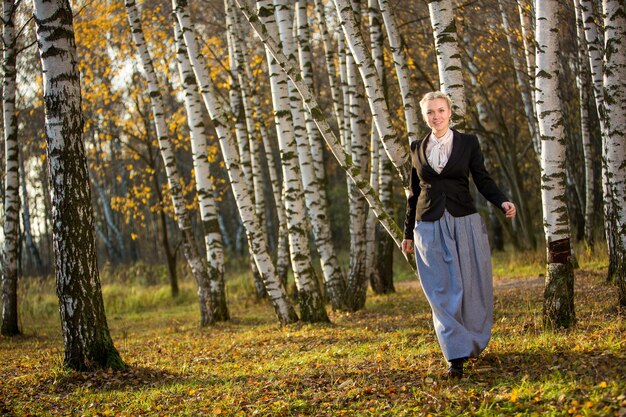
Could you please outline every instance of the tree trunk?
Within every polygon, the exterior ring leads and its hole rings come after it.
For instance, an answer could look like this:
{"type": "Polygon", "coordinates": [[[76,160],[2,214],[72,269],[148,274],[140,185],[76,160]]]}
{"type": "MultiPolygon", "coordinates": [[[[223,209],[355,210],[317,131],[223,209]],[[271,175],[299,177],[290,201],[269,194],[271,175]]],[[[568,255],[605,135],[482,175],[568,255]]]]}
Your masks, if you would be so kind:
{"type": "MultiPolygon", "coordinates": [[[[299,298],[301,320],[309,322],[329,321],[325,310],[322,296],[312,263],[308,241],[308,233],[309,225],[306,218],[305,194],[303,190],[303,181],[307,186],[319,185],[315,174],[307,138],[304,133],[305,128],[298,104],[300,99],[290,100],[289,80],[269,52],[266,50],[274,115],[282,165],[284,199],[289,238],[291,262],[299,298]],[[293,123],[295,114],[297,122],[293,123]],[[298,107],[293,108],[291,102],[298,107]]],[[[276,39],[282,38],[282,47],[286,54],[295,60],[291,23],[294,23],[287,2],[275,0],[273,7],[271,0],[256,1],[261,20],[269,30],[269,34],[276,39]],[[283,36],[278,33],[280,28],[283,36]]],[[[318,215],[310,212],[312,218],[318,215]]]]}
{"type": "Polygon", "coordinates": [[[340,137],[344,137],[344,130],[345,128],[343,119],[344,117],[342,93],[340,88],[335,61],[335,55],[333,51],[332,40],[327,27],[323,0],[314,0],[317,22],[324,50],[326,66],[330,91],[332,100],[334,113],[340,134],[340,137]]]}
{"type": "Polygon", "coordinates": [[[246,231],[251,250],[264,282],[268,297],[274,308],[280,323],[286,324],[298,321],[298,316],[289,302],[285,289],[277,274],[268,252],[264,233],[260,230],[260,226],[250,192],[243,177],[236,143],[231,133],[231,126],[227,112],[227,104],[221,98],[216,90],[210,77],[208,69],[200,51],[199,44],[189,14],[186,0],[173,0],[173,8],[179,21],[184,37],[192,67],[200,88],[205,106],[215,126],[236,203],[246,231]]]}
{"type": "Polygon", "coordinates": [[[458,45],[456,25],[452,0],[428,0],[428,3],[436,50],[440,85],[441,90],[449,95],[452,100],[452,123],[458,130],[463,130],[465,126],[465,117],[466,113],[465,94],[460,50],[458,45]]]}
{"type": "Polygon", "coordinates": [[[614,278],[618,286],[619,305],[626,308],[626,156],[626,5],[623,0],[603,0],[603,6],[605,37],[604,77],[604,101],[606,108],[606,126],[607,139],[606,154],[608,177],[604,181],[609,181],[613,202],[611,216],[614,220],[616,229],[614,232],[616,251],[614,278]]]}
{"type": "Polygon", "coordinates": [[[578,63],[577,82],[579,91],[581,128],[581,137],[583,149],[585,168],[585,195],[584,218],[584,238],[586,246],[590,249],[594,248],[594,237],[593,233],[594,225],[594,206],[595,182],[593,164],[594,159],[589,121],[589,114],[587,105],[589,101],[589,89],[591,88],[590,73],[587,48],[584,32],[582,11],[580,4],[580,0],[574,0],[577,30],[578,52],[578,63]]]}
{"type": "Polygon", "coordinates": [[[409,144],[418,139],[419,123],[420,118],[416,98],[416,93],[411,83],[410,70],[408,66],[408,61],[406,53],[406,45],[400,34],[395,17],[391,8],[388,0],[373,0],[378,2],[386,30],[391,51],[401,94],[407,130],[407,135],[409,144]]]}
{"type": "Polygon", "coordinates": [[[22,211],[22,218],[25,242],[35,267],[36,273],[43,277],[45,272],[43,263],[37,247],[35,244],[32,234],[30,215],[30,206],[28,197],[28,193],[26,185],[26,173],[24,167],[24,160],[23,156],[19,160],[20,180],[22,211]]]}
{"type": "Polygon", "coordinates": [[[207,152],[207,131],[203,119],[204,111],[196,80],[189,60],[182,33],[177,20],[174,15],[174,30],[176,42],[176,55],[180,77],[184,93],[184,99],[190,136],[196,187],[198,195],[207,260],[207,271],[209,283],[209,293],[215,321],[225,321],[229,319],[229,314],[226,299],[224,277],[224,258],[222,238],[218,222],[216,205],[213,195],[213,186],[210,179],[210,169],[207,152]]]}
{"type": "MultiPolygon", "coordinates": [[[[378,245],[376,229],[377,223],[374,213],[367,209],[365,258],[366,266],[366,275],[372,289],[377,294],[382,294],[384,290],[380,277],[378,267],[378,245]]],[[[381,22],[381,16],[378,4],[378,0],[368,0],[368,17],[370,29],[370,40],[371,50],[377,72],[385,88],[384,53],[383,46],[384,39],[381,22]]],[[[380,141],[376,128],[370,129],[370,183],[375,191],[380,194],[380,180],[379,176],[380,162],[380,141]]]]}
{"type": "Polygon", "coordinates": [[[509,49],[509,53],[511,57],[516,78],[528,124],[529,133],[535,151],[535,155],[539,158],[541,150],[540,148],[541,142],[538,134],[537,123],[537,117],[535,113],[530,88],[529,78],[520,59],[516,41],[513,36],[512,29],[510,25],[507,13],[507,8],[504,4],[504,0],[498,0],[498,4],[509,49]]]}
{"type": "Polygon", "coordinates": [[[81,106],[81,91],[73,27],[73,13],[67,0],[48,1],[34,0],[37,34],[43,77],[47,147],[47,158],[52,190],[54,248],[56,263],[56,279],[65,349],[64,364],[74,370],[85,370],[99,368],[121,368],[126,367],[113,344],[108,329],[101,292],[96,259],[93,220],[87,163],[83,146],[83,120],[81,106]]]}
{"type": "Polygon", "coordinates": [[[607,280],[611,281],[614,277],[619,256],[617,249],[617,238],[615,234],[617,225],[613,216],[614,212],[612,190],[608,180],[609,174],[607,148],[608,139],[607,122],[607,114],[605,106],[603,74],[604,74],[604,48],[602,32],[596,21],[592,0],[580,0],[584,31],[587,44],[587,49],[593,87],[594,99],[599,120],[602,139],[602,192],[603,198],[604,228],[609,254],[609,266],[607,276],[607,280]]]}
{"type": "MultiPolygon", "coordinates": [[[[364,307],[366,299],[367,286],[369,278],[366,266],[366,236],[367,204],[351,179],[347,178],[348,186],[350,238],[350,268],[344,300],[348,309],[356,311],[364,307]]],[[[368,132],[365,119],[365,102],[363,84],[359,76],[358,65],[352,51],[346,51],[346,70],[348,93],[348,111],[349,119],[348,128],[349,136],[344,144],[345,152],[351,155],[352,160],[363,175],[367,175],[368,156],[366,150],[368,146],[368,132]]],[[[351,8],[356,27],[360,27],[360,6],[354,1],[351,8]],[[358,7],[356,11],[352,7],[358,7]]],[[[371,56],[371,51],[366,52],[372,63],[371,56]]],[[[350,44],[350,40],[346,38],[346,44],[350,44]]]]}
{"type": "Polygon", "coordinates": [[[340,23],[346,38],[346,42],[359,70],[366,92],[372,114],[372,118],[385,149],[390,159],[398,171],[406,191],[411,168],[411,163],[406,145],[400,139],[392,123],[391,115],[384,96],[384,91],[381,79],[377,76],[376,68],[369,49],[365,43],[357,22],[354,11],[349,0],[333,0],[340,18],[340,23]]]}
{"type": "MultiPolygon", "coordinates": [[[[345,291],[345,277],[340,267],[335,248],[332,240],[330,218],[328,210],[328,202],[324,185],[325,177],[323,158],[323,140],[310,114],[304,112],[303,105],[301,98],[293,83],[289,82],[292,111],[294,117],[294,127],[299,125],[305,119],[306,130],[303,137],[298,137],[298,153],[303,184],[305,192],[305,199],[316,245],[320,258],[326,293],[331,302],[333,309],[340,309],[344,307],[343,298],[345,291]]],[[[310,52],[306,5],[306,0],[299,0],[297,12],[298,54],[303,82],[313,91],[312,66],[312,58],[310,52]]],[[[295,52],[291,42],[289,42],[290,32],[286,26],[281,32],[284,53],[295,60],[295,52]]],[[[277,16],[285,16],[284,12],[279,10],[277,16]]]]}
{"type": "MultiPolygon", "coordinates": [[[[289,62],[274,40],[267,36],[267,30],[260,22],[258,16],[254,13],[240,0],[236,0],[238,5],[257,34],[291,80],[296,86],[305,103],[305,107],[311,113],[320,132],[339,164],[353,180],[376,214],[378,219],[392,237],[399,248],[404,235],[399,227],[386,211],[369,183],[363,176],[359,169],[351,160],[345,152],[327,122],[320,107],[311,92],[301,80],[298,69],[289,62]]],[[[411,263],[411,257],[407,257],[407,261],[411,263]]]]}
{"type": "Polygon", "coordinates": [[[559,21],[558,16],[558,0],[544,0],[538,3],[536,14],[536,37],[537,47],[536,58],[537,68],[535,76],[536,98],[536,105],[542,142],[541,151],[541,177],[543,220],[547,251],[547,268],[545,282],[543,317],[545,328],[569,328],[575,324],[574,297],[574,276],[571,258],[569,221],[567,207],[564,200],[566,175],[565,170],[565,141],[561,105],[557,94],[559,77],[558,50],[559,21]]]}
{"type": "Polygon", "coordinates": [[[3,5],[3,19],[4,23],[2,36],[4,45],[3,58],[3,108],[5,159],[4,208],[5,212],[4,226],[4,241],[2,257],[2,323],[0,329],[1,335],[12,336],[20,334],[18,323],[17,292],[18,270],[18,248],[20,244],[19,227],[19,215],[20,211],[19,198],[19,149],[17,139],[17,114],[15,106],[16,88],[16,55],[14,18],[16,6],[14,0],[4,0],[3,5]]]}
{"type": "Polygon", "coordinates": [[[115,258],[117,262],[123,261],[126,252],[122,234],[121,233],[115,224],[111,210],[109,199],[103,187],[98,184],[93,177],[93,175],[89,175],[92,179],[91,182],[97,193],[101,204],[106,223],[115,236],[117,245],[113,245],[113,242],[110,242],[113,257],[115,258]]]}
{"type": "MultiPolygon", "coordinates": [[[[279,226],[277,241],[276,270],[282,282],[286,286],[290,260],[287,227],[282,196],[281,182],[276,168],[279,164],[275,157],[263,118],[259,116],[262,114],[258,98],[251,86],[252,80],[252,73],[246,51],[247,46],[237,13],[232,9],[233,19],[233,26],[231,35],[236,61],[237,75],[242,94],[242,99],[246,116],[247,128],[250,133],[252,164],[255,171],[255,147],[260,155],[262,148],[266,157],[269,181],[276,210],[276,214],[279,226]],[[259,131],[261,145],[255,142],[257,138],[251,133],[259,131]]],[[[264,224],[262,213],[259,213],[259,195],[260,187],[255,186],[255,209],[259,218],[259,223],[264,224]]],[[[254,182],[259,179],[255,175],[254,182]]],[[[227,0],[230,5],[233,0],[227,0]]]]}
{"type": "Polygon", "coordinates": [[[143,33],[140,15],[134,0],[124,0],[128,16],[128,20],[131,27],[133,40],[138,50],[139,58],[144,70],[148,85],[153,117],[155,123],[161,156],[165,166],[171,196],[178,224],[182,237],[184,254],[195,278],[197,286],[202,326],[210,325],[217,320],[221,319],[211,296],[212,283],[208,274],[206,266],[199,254],[196,245],[193,231],[183,194],[180,178],[176,164],[173,146],[169,137],[164,111],[163,101],[156,75],[143,33]]]}

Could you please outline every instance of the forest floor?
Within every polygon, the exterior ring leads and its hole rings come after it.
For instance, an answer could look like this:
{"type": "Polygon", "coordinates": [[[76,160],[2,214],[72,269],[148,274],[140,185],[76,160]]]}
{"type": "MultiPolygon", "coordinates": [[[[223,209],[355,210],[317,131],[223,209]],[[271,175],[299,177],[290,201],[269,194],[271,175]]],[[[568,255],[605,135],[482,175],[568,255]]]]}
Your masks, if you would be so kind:
{"type": "Polygon", "coordinates": [[[132,270],[103,274],[103,290],[112,337],[128,368],[122,371],[73,372],[62,368],[63,349],[53,284],[22,284],[21,325],[24,336],[0,339],[0,415],[31,416],[63,415],[82,416],[268,416],[414,416],[446,416],[469,415],[494,416],[626,416],[626,315],[616,310],[616,288],[605,282],[606,265],[588,263],[576,271],[576,302],[577,326],[567,331],[544,331],[542,327],[542,280],[537,274],[514,277],[495,268],[495,316],[492,341],[482,356],[469,362],[465,378],[452,382],[442,378],[446,366],[434,335],[429,308],[415,278],[405,275],[396,284],[397,293],[381,296],[369,294],[366,309],[355,313],[330,312],[332,324],[298,324],[279,327],[269,303],[256,301],[249,285],[235,279],[227,284],[232,321],[201,329],[192,280],[184,278],[180,298],[172,302],[166,286],[132,270]]]}

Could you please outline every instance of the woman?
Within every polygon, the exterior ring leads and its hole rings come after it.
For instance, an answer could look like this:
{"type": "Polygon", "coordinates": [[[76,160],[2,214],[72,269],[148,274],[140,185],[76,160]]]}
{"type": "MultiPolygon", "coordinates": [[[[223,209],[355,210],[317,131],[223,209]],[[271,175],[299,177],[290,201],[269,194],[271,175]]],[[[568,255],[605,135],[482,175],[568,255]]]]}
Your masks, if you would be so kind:
{"type": "Polygon", "coordinates": [[[507,218],[514,218],[517,209],[498,188],[484,167],[484,160],[476,136],[461,133],[449,128],[452,113],[450,99],[444,92],[428,92],[420,102],[423,118],[432,131],[428,136],[411,144],[411,154],[413,167],[410,182],[402,250],[407,253],[415,253],[420,282],[432,309],[434,326],[443,354],[450,365],[447,374],[448,378],[462,378],[463,365],[467,358],[478,356],[486,347],[491,335],[493,308],[491,259],[486,228],[476,209],[470,193],[468,177],[470,173],[479,192],[489,201],[503,210],[507,218]]]}

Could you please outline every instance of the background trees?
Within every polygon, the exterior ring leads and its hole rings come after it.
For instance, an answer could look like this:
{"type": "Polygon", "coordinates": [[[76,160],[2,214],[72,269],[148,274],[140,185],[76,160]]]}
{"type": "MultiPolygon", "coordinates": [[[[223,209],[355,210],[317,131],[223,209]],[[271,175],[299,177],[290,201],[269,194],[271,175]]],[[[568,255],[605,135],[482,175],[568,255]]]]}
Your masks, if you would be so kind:
{"type": "MultiPolygon", "coordinates": [[[[264,286],[281,322],[295,321],[295,313],[286,295],[286,256],[290,254],[303,298],[319,284],[335,308],[361,309],[367,281],[378,275],[390,279],[390,242],[398,238],[404,203],[401,185],[406,182],[408,142],[427,133],[417,114],[415,101],[420,94],[443,86],[454,96],[458,126],[479,136],[492,175],[518,205],[519,216],[512,224],[493,212],[490,233],[494,244],[502,240],[517,250],[542,247],[543,227],[539,133],[551,137],[555,126],[564,129],[556,141],[565,149],[558,153],[560,188],[544,199],[543,207],[571,214],[560,226],[575,238],[607,243],[613,259],[610,274],[623,283],[624,228],[623,133],[619,128],[624,102],[622,3],[579,0],[582,30],[577,34],[575,2],[560,3],[554,8],[557,56],[551,61],[556,70],[545,90],[547,97],[559,98],[564,120],[542,131],[537,123],[545,117],[545,101],[533,87],[536,81],[535,41],[542,37],[534,2],[505,0],[417,2],[401,0],[355,1],[304,1],[294,2],[268,1],[266,10],[279,9],[275,16],[280,30],[267,32],[256,18],[256,8],[248,1],[176,2],[188,8],[199,41],[195,43],[183,11],[175,14],[182,31],[177,47],[170,1],[153,0],[136,3],[145,41],[160,86],[146,82],[147,66],[138,58],[123,3],[72,1],[75,18],[79,73],[82,80],[85,154],[87,159],[98,261],[113,266],[138,263],[167,265],[172,294],[176,295],[181,271],[190,271],[176,262],[182,248],[199,278],[210,261],[216,278],[198,280],[204,323],[227,318],[226,297],[220,284],[219,238],[209,238],[203,224],[223,240],[225,270],[238,266],[240,258],[252,254],[260,288],[264,286]],[[205,111],[185,111],[185,100],[195,93],[203,98],[205,111]],[[365,225],[361,195],[384,228],[365,225]],[[355,256],[377,251],[377,273],[355,256]],[[162,119],[154,120],[150,103],[160,95],[162,119]],[[158,154],[166,135],[169,140],[165,160],[158,154]],[[589,187],[591,175],[601,180],[602,187],[589,187]],[[589,215],[592,206],[599,215],[602,204],[605,220],[589,215]],[[283,137],[291,123],[294,145],[283,137]],[[210,199],[215,206],[214,216],[204,212],[210,199]],[[274,89],[282,82],[282,97],[274,89]],[[284,245],[291,236],[291,253],[284,245]],[[204,125],[204,134],[193,128],[204,125]],[[182,64],[186,52],[190,63],[182,64]]],[[[3,87],[4,117],[2,189],[3,244],[9,248],[21,216],[19,262],[3,267],[3,306],[11,310],[12,276],[39,274],[53,263],[52,239],[54,222],[43,141],[43,110],[41,74],[32,44],[35,38],[31,4],[5,2],[4,31],[5,80],[11,79],[11,27],[16,28],[15,112],[11,111],[11,83],[3,87]],[[16,208],[20,159],[23,166],[21,209],[16,208]]],[[[487,205],[479,198],[481,212],[488,213],[487,205]]],[[[309,317],[325,318],[320,310],[309,317]]],[[[403,262],[395,249],[396,262],[403,262]]]]}

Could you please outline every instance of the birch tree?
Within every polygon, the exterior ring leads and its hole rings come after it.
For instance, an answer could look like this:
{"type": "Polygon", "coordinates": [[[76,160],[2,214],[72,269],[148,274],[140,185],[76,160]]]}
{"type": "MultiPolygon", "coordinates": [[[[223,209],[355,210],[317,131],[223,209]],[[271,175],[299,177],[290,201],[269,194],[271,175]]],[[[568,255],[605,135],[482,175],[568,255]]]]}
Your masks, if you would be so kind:
{"type": "Polygon", "coordinates": [[[222,238],[218,223],[216,203],[213,197],[213,187],[210,177],[210,169],[207,152],[207,141],[208,135],[203,119],[204,111],[196,80],[190,63],[182,34],[177,19],[173,15],[174,31],[176,43],[176,56],[179,74],[184,92],[184,101],[189,130],[196,186],[202,222],[207,259],[207,272],[211,283],[210,290],[214,310],[218,312],[217,316],[222,320],[227,320],[229,316],[225,295],[224,272],[224,258],[222,238]]]}
{"type": "MultiPolygon", "coordinates": [[[[261,182],[262,174],[253,168],[260,168],[253,151],[256,144],[252,139],[254,130],[249,130],[252,126],[246,111],[245,98],[240,83],[238,62],[243,61],[242,57],[238,57],[242,49],[237,47],[237,43],[234,38],[236,29],[237,17],[234,13],[232,1],[225,0],[224,5],[225,9],[226,33],[228,48],[230,80],[229,96],[231,109],[234,116],[235,134],[239,150],[240,159],[244,176],[248,183],[248,187],[253,193],[256,211],[260,224],[265,225],[265,212],[263,191],[261,182]]],[[[253,256],[249,255],[249,261],[258,298],[265,296],[262,279],[254,262],[253,256]]],[[[264,226],[263,231],[268,230],[264,226]]]]}
{"type": "Polygon", "coordinates": [[[394,66],[401,94],[407,130],[407,136],[410,143],[418,139],[417,135],[419,130],[419,114],[415,91],[411,84],[410,71],[406,51],[406,45],[399,31],[395,16],[389,4],[389,0],[377,0],[379,5],[379,9],[382,16],[394,62],[394,66]]]}
{"type": "Polygon", "coordinates": [[[571,259],[569,220],[567,206],[563,198],[566,184],[565,161],[565,141],[560,101],[557,94],[559,73],[558,52],[558,23],[558,0],[547,0],[538,2],[536,12],[536,61],[537,67],[535,77],[536,105],[542,142],[541,151],[541,178],[543,221],[547,252],[547,268],[545,278],[544,305],[543,312],[545,326],[551,328],[567,328],[575,324],[574,299],[574,277],[571,259]]]}
{"type": "Polygon", "coordinates": [[[510,24],[507,12],[508,9],[505,4],[505,0],[498,0],[499,9],[502,20],[504,31],[509,49],[509,53],[511,57],[518,87],[524,108],[525,114],[527,119],[530,136],[536,156],[540,156],[540,138],[538,137],[536,116],[530,91],[529,77],[525,71],[525,67],[521,61],[514,36],[513,30],[510,24]]]}
{"type": "Polygon", "coordinates": [[[160,153],[165,166],[170,192],[178,225],[182,235],[183,251],[196,281],[200,307],[201,325],[204,326],[227,319],[218,308],[219,304],[212,298],[215,294],[210,289],[219,287],[216,276],[210,277],[205,264],[200,256],[195,243],[194,234],[184,198],[179,174],[175,159],[173,146],[169,136],[162,96],[156,74],[143,32],[140,14],[134,0],[124,0],[132,33],[133,41],[138,51],[138,56],[144,71],[148,86],[153,118],[156,129],[160,153]]]}
{"type": "MultiPolygon", "coordinates": [[[[279,228],[278,233],[276,264],[276,270],[282,282],[286,285],[290,259],[287,232],[287,227],[282,196],[282,188],[280,178],[277,171],[279,164],[274,155],[266,125],[261,116],[260,100],[251,85],[252,81],[252,72],[250,66],[250,61],[247,56],[247,42],[236,12],[230,7],[227,12],[232,12],[232,27],[231,36],[236,59],[235,68],[241,91],[248,132],[250,132],[251,150],[255,141],[252,133],[257,131],[266,157],[270,184],[274,200],[279,228]]],[[[255,204],[257,215],[261,214],[259,210],[260,187],[255,186],[255,204]]],[[[232,6],[232,0],[226,0],[229,6],[232,6]]],[[[263,224],[261,216],[258,221],[263,224]]],[[[252,151],[252,157],[256,153],[252,151]]],[[[257,150],[261,152],[261,147],[257,150]]]]}
{"type": "MultiPolygon", "coordinates": [[[[303,104],[300,96],[294,84],[290,82],[290,95],[292,106],[297,103],[296,109],[292,108],[292,112],[296,117],[295,126],[303,116],[306,120],[306,134],[309,146],[307,146],[306,138],[298,144],[298,152],[307,207],[322,268],[326,291],[334,309],[344,308],[343,300],[345,289],[345,277],[340,267],[336,252],[331,236],[331,227],[328,209],[328,202],[324,185],[325,176],[323,160],[323,140],[310,114],[304,112],[303,104]]],[[[298,59],[304,83],[313,91],[312,60],[310,50],[307,11],[307,0],[299,0],[296,16],[298,47],[298,59]]],[[[283,50],[287,55],[294,52],[288,41],[289,33],[287,26],[280,34],[283,41],[283,50]]],[[[277,17],[286,13],[279,11],[277,17]]]]}
{"type": "Polygon", "coordinates": [[[334,113],[341,137],[345,137],[343,118],[343,101],[339,83],[335,61],[335,57],[332,39],[327,27],[323,0],[314,0],[314,6],[318,25],[323,47],[330,91],[333,105],[334,113]]]}
{"type": "MultiPolygon", "coordinates": [[[[350,244],[350,269],[347,281],[347,288],[345,296],[345,301],[348,308],[353,311],[363,308],[365,304],[367,287],[369,277],[366,262],[367,256],[366,252],[367,236],[366,222],[368,213],[366,202],[351,179],[347,177],[348,185],[350,244]]],[[[367,176],[368,162],[368,133],[365,117],[365,97],[364,87],[359,75],[358,64],[352,51],[346,49],[346,70],[348,109],[347,125],[349,134],[346,138],[344,145],[345,152],[351,155],[352,160],[363,174],[367,176]]],[[[359,2],[353,2],[351,8],[356,27],[360,26],[361,15],[359,2]]],[[[371,62],[371,52],[368,51],[368,56],[371,62]]],[[[350,40],[346,38],[346,44],[350,44],[350,40]]]]}
{"type": "MultiPolygon", "coordinates": [[[[305,198],[303,183],[310,185],[317,182],[310,152],[310,148],[305,133],[304,121],[298,107],[299,99],[291,100],[289,83],[288,79],[269,51],[266,51],[275,123],[281,158],[284,200],[290,248],[291,262],[299,298],[301,319],[308,322],[328,321],[321,293],[312,264],[308,236],[309,224],[306,219],[305,198]]],[[[282,31],[282,48],[294,59],[292,27],[293,22],[288,4],[283,1],[259,0],[257,6],[261,19],[275,39],[280,39],[282,31]]]]}
{"type": "Polygon", "coordinates": [[[4,213],[4,242],[2,254],[2,321],[0,333],[6,336],[12,336],[20,334],[18,323],[17,293],[18,271],[19,221],[20,206],[19,201],[19,149],[17,139],[17,114],[15,106],[17,69],[16,64],[15,25],[14,18],[17,5],[14,0],[4,0],[2,13],[3,25],[2,37],[4,46],[3,53],[3,90],[2,94],[4,139],[5,152],[4,213]]]}
{"type": "Polygon", "coordinates": [[[580,0],[580,5],[586,42],[595,103],[600,125],[600,129],[602,137],[602,164],[601,168],[603,181],[602,180],[603,207],[604,221],[603,225],[609,253],[609,265],[607,279],[611,280],[614,276],[619,255],[617,251],[617,238],[615,234],[617,227],[614,215],[612,189],[609,178],[608,155],[607,143],[608,139],[607,122],[607,115],[605,105],[603,76],[604,72],[604,43],[602,30],[596,19],[592,0],[580,0]]]}
{"type": "Polygon", "coordinates": [[[626,126],[626,5],[623,0],[603,0],[602,4],[603,8],[605,37],[604,72],[603,80],[604,88],[604,101],[606,108],[606,159],[608,179],[613,201],[611,215],[615,220],[615,230],[616,262],[614,272],[615,280],[618,286],[619,305],[626,308],[626,126]]]}
{"type": "Polygon", "coordinates": [[[398,171],[405,189],[407,189],[411,166],[406,145],[402,143],[391,121],[391,116],[384,95],[381,79],[378,77],[371,53],[364,40],[349,0],[332,0],[335,5],[346,40],[359,71],[365,88],[373,120],[386,152],[398,171]]]}
{"type": "Polygon", "coordinates": [[[215,126],[220,146],[239,213],[243,222],[252,253],[264,283],[269,299],[281,324],[288,324],[298,321],[298,316],[289,302],[285,289],[277,274],[274,266],[267,250],[267,243],[259,224],[249,190],[243,176],[240,164],[237,146],[231,132],[232,126],[226,105],[219,95],[210,77],[208,69],[203,56],[200,51],[199,44],[190,18],[187,0],[172,0],[172,5],[182,30],[190,61],[205,105],[215,126]]]}
{"type": "Polygon", "coordinates": [[[100,287],[93,234],[93,217],[87,167],[83,144],[83,119],[81,107],[81,90],[73,26],[73,13],[68,0],[45,1],[34,0],[34,15],[37,26],[37,38],[42,69],[48,168],[52,185],[51,194],[57,293],[59,298],[61,321],[65,352],[64,365],[72,369],[81,370],[100,368],[121,368],[125,366],[113,344],[108,329],[100,287]]]}
{"type": "Polygon", "coordinates": [[[22,222],[24,231],[23,231],[25,243],[33,262],[35,269],[39,275],[43,275],[45,271],[42,260],[32,234],[31,220],[29,198],[26,182],[27,178],[24,166],[24,154],[22,151],[19,160],[19,174],[20,178],[19,182],[21,192],[22,222]]]}
{"type": "MultiPolygon", "coordinates": [[[[334,156],[339,164],[353,180],[368,202],[380,222],[391,236],[398,247],[400,247],[403,236],[400,228],[388,214],[369,183],[363,176],[358,167],[354,165],[343,149],[339,141],[328,124],[320,107],[312,93],[301,80],[298,69],[287,60],[275,40],[270,37],[266,27],[261,23],[258,15],[250,10],[246,4],[240,0],[235,0],[238,6],[256,33],[261,39],[266,47],[277,61],[282,69],[296,86],[305,104],[306,109],[310,112],[319,130],[334,156]]],[[[407,257],[407,261],[411,262],[411,257],[407,257]]]]}
{"type": "Polygon", "coordinates": [[[584,231],[585,244],[590,248],[594,247],[593,227],[594,221],[594,204],[595,184],[591,135],[589,121],[589,114],[587,104],[589,101],[589,91],[591,87],[590,77],[590,73],[587,50],[584,32],[582,11],[580,4],[580,0],[574,0],[576,19],[578,50],[578,63],[577,82],[579,91],[581,131],[581,136],[585,165],[585,201],[584,216],[585,220],[584,231]]]}
{"type": "MultiPolygon", "coordinates": [[[[376,232],[377,221],[374,214],[369,210],[367,211],[366,234],[366,255],[365,259],[366,265],[366,274],[372,288],[376,294],[383,293],[383,288],[378,269],[378,253],[377,249],[378,243],[376,232]]],[[[368,16],[370,31],[370,39],[371,51],[377,72],[385,88],[384,67],[384,58],[383,43],[384,39],[381,22],[382,18],[377,0],[368,0],[368,16]]],[[[375,191],[380,194],[380,180],[379,176],[380,160],[380,141],[376,128],[371,128],[370,133],[369,153],[370,155],[370,183],[375,191]]]]}
{"type": "Polygon", "coordinates": [[[458,43],[456,25],[452,0],[428,0],[428,4],[436,51],[440,86],[441,91],[446,93],[452,98],[452,124],[458,129],[462,130],[465,126],[465,117],[466,113],[465,94],[461,58],[458,43]]]}

